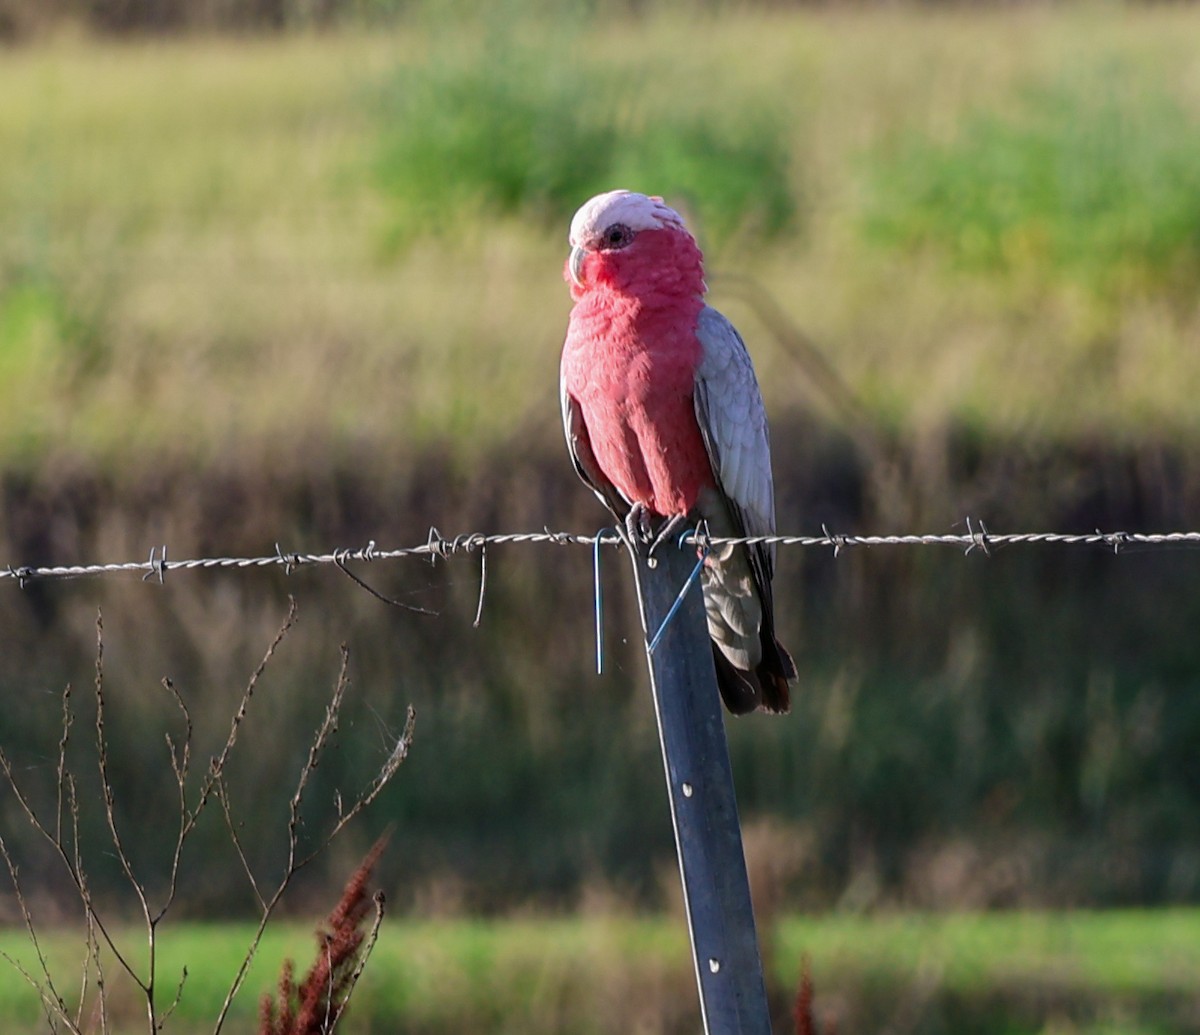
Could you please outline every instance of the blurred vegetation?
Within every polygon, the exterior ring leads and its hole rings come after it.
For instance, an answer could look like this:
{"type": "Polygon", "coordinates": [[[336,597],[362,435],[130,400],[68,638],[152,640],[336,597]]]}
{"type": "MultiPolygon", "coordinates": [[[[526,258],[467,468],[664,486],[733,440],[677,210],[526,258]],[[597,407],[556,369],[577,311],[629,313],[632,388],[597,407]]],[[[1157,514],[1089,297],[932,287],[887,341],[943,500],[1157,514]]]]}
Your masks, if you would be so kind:
{"type": "Polygon", "coordinates": [[[766,93],[741,97],[717,110],[693,103],[656,104],[644,88],[651,73],[642,62],[626,63],[588,45],[588,37],[569,23],[554,31],[527,36],[522,25],[513,29],[502,14],[483,39],[435,49],[431,58],[404,68],[382,98],[386,135],[378,170],[380,183],[397,204],[397,236],[403,241],[418,233],[456,233],[466,219],[535,218],[539,227],[561,232],[562,215],[615,183],[654,183],[654,190],[704,214],[703,226],[710,240],[721,241],[738,229],[766,239],[788,230],[795,208],[790,179],[785,110],[780,98],[766,93]]]}
{"type": "Polygon", "coordinates": [[[265,31],[323,26],[348,17],[394,15],[410,5],[403,0],[0,0],[0,39],[23,40],[60,29],[65,24],[75,23],[102,33],[175,33],[200,30],[265,31]]]}
{"type": "Polygon", "coordinates": [[[1200,108],[1187,46],[1190,10],[987,12],[945,19],[930,13],[648,12],[640,17],[529,17],[518,4],[463,22],[421,11],[385,31],[247,39],[93,42],[64,38],[8,51],[0,68],[0,326],[0,458],[26,468],[55,451],[121,470],[163,453],[208,462],[238,454],[276,463],[295,454],[294,437],[341,452],[388,454],[393,444],[443,442],[467,463],[498,440],[555,434],[554,367],[568,300],[560,279],[568,218],[587,192],[621,182],[666,194],[687,212],[706,248],[713,295],[749,337],[772,412],[825,407],[819,393],[735,291],[727,271],[755,277],[824,350],[869,417],[890,433],[923,435],[960,422],[991,432],[1063,439],[1084,435],[1189,437],[1200,434],[1198,318],[1188,287],[1195,254],[1188,130],[1200,108]]]}
{"type": "MultiPolygon", "coordinates": [[[[743,817],[782,824],[753,852],[784,867],[774,880],[781,900],[814,908],[1082,906],[1195,901],[1200,894],[1200,769],[1194,747],[1200,716],[1193,554],[1084,552],[1032,547],[967,558],[940,550],[782,551],[778,584],[782,636],[801,658],[802,682],[791,718],[729,724],[743,817]]],[[[168,675],[196,710],[200,758],[220,743],[237,695],[295,593],[301,622],[264,677],[246,733],[256,746],[240,763],[247,789],[283,786],[302,761],[303,737],[324,705],[340,640],[350,643],[354,691],[339,750],[322,764],[323,778],[348,793],[373,773],[411,701],[418,711],[417,744],[375,821],[396,821],[404,846],[381,863],[395,902],[421,912],[503,911],[520,902],[567,908],[597,879],[632,903],[655,905],[673,851],[625,561],[614,551],[602,559],[606,610],[605,675],[593,673],[591,556],[584,548],[492,547],[480,628],[472,628],[480,590],[477,558],[358,567],[358,574],[390,598],[436,611],[436,618],[385,606],[333,569],[171,575],[163,587],[122,579],[33,585],[0,599],[5,637],[0,683],[30,704],[0,717],[0,736],[19,761],[50,778],[63,684],[88,684],[95,608],[104,607],[111,730],[129,787],[117,803],[125,822],[174,805],[159,729],[173,730],[173,705],[158,684],[168,675]]],[[[501,474],[445,465],[445,453],[420,451],[403,480],[313,457],[308,471],[205,473],[161,463],[131,487],[115,476],[75,471],[5,482],[0,524],[22,562],[145,555],[144,543],[169,543],[172,558],[363,545],[420,543],[433,523],[447,532],[489,529],[596,528],[596,503],[577,490],[555,442],[504,455],[501,474]]],[[[955,512],[986,516],[992,528],[1186,528],[1200,507],[1200,464],[1170,446],[1077,449],[979,440],[960,432],[910,500],[914,527],[937,527],[955,512]]],[[[875,530],[870,471],[856,464],[849,442],[809,424],[776,420],[776,435],[798,445],[780,470],[780,527],[875,530]]],[[[284,817],[280,802],[246,789],[240,793],[268,847],[284,817]]],[[[206,915],[238,912],[244,894],[232,879],[195,892],[206,915]]],[[[346,860],[333,853],[312,876],[336,881],[346,860]]],[[[213,866],[235,864],[216,828],[213,866]]],[[[163,847],[148,837],[142,847],[148,861],[163,847]]]]}
{"type": "Polygon", "coordinates": [[[1157,295],[1174,299],[1188,311],[1194,306],[1200,256],[1200,116],[1163,92],[1161,82],[1140,83],[1136,70],[1119,63],[1024,93],[1011,113],[990,106],[966,113],[948,141],[915,130],[901,135],[867,161],[873,195],[865,216],[870,239],[915,250],[929,248],[943,254],[953,266],[989,276],[1003,275],[1036,282],[1044,291],[1075,282],[1115,308],[1131,296],[1157,295]]]}
{"type": "MultiPolygon", "coordinates": [[[[882,532],[949,528],[968,514],[998,529],[1194,529],[1200,519],[1200,308],[1197,303],[1195,10],[1183,7],[840,11],[634,5],[619,15],[470,5],[407,10],[382,29],[254,37],[115,40],[48,31],[0,58],[0,559],[16,564],[136,558],[167,542],[171,558],[423,542],[427,530],[595,529],[605,518],[571,474],[560,441],[555,372],[569,300],[561,278],[569,216],[591,190],[625,185],[665,194],[685,209],[706,248],[713,297],[746,334],[771,410],[782,529],[882,532]],[[856,404],[853,423],[822,394],[730,274],[760,283],[828,358],[856,404]]],[[[986,558],[928,551],[782,552],[778,612],[803,674],[792,718],[732,723],[731,737],[752,859],[780,904],[843,910],[1190,903],[1200,900],[1200,647],[1191,553],[1112,556],[1031,548],[986,558]]],[[[257,729],[243,787],[278,787],[294,771],[344,638],[352,647],[357,711],[324,775],[326,789],[360,782],[414,701],[418,741],[377,822],[395,820],[401,845],[383,864],[394,902],[425,916],[585,903],[662,904],[672,883],[670,829],[623,559],[606,559],[606,675],[592,674],[591,560],[586,552],[514,547],[489,551],[482,625],[472,630],[481,574],[472,559],[372,566],[360,574],[387,595],[439,611],[435,619],[384,606],[333,569],[41,584],[0,592],[0,691],[24,706],[0,713],[0,736],[33,775],[52,775],[61,687],[89,683],[96,607],[105,608],[120,818],[128,827],[173,808],[170,780],[154,783],[172,710],[158,682],[169,675],[195,705],[199,743],[213,739],[295,592],[302,621],[262,683],[271,722],[257,729]]],[[[244,905],[225,875],[238,861],[213,849],[211,886],[192,890],[193,914],[236,915],[244,905]]],[[[376,831],[309,878],[336,884],[376,831]]],[[[268,794],[246,822],[266,831],[283,816],[268,794]]],[[[96,882],[118,896],[117,876],[98,858],[96,882]]]]}
{"type": "MultiPolygon", "coordinates": [[[[1054,1030],[1091,1035],[1180,1035],[1194,1030],[1194,971],[1200,964],[1199,918],[1193,910],[1156,912],[927,916],[778,918],[770,981],[777,1030],[784,1031],[804,955],[812,959],[816,1021],[840,1031],[919,1031],[925,1035],[1028,1032],[1054,1030]]],[[[515,917],[498,920],[388,921],[340,1031],[448,1034],[469,1031],[527,1032],[531,1035],[641,1031],[670,1035],[695,1032],[695,1006],[685,929],[677,917],[637,918],[606,905],[604,912],[586,912],[576,918],[515,917]]],[[[239,958],[250,931],[238,925],[184,924],[162,943],[165,974],[189,968],[182,999],[169,1028],[180,1035],[209,1031],[231,960],[239,958]]],[[[281,923],[270,933],[254,962],[251,986],[269,985],[282,959],[311,938],[310,928],[281,923]]],[[[0,969],[0,998],[11,1035],[44,1030],[17,974],[0,969]]],[[[77,946],[59,935],[43,943],[54,961],[72,960],[77,946]]],[[[117,987],[112,1021],[119,1031],[135,1027],[139,1016],[124,1006],[117,987]]],[[[236,1006],[230,1023],[243,1028],[252,1022],[256,1005],[252,996],[236,1006]]],[[[29,947],[10,934],[0,941],[0,949],[28,961],[29,947]]]]}

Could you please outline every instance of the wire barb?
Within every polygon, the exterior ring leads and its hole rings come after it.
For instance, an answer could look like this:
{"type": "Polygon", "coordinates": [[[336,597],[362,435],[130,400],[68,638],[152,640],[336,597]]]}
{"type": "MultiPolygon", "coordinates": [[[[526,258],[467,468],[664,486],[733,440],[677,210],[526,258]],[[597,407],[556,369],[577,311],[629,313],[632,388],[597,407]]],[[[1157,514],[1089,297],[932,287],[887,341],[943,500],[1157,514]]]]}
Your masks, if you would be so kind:
{"type": "Polygon", "coordinates": [[[276,557],[283,566],[285,574],[290,575],[299,566],[300,560],[298,553],[284,554],[279,543],[275,542],[276,557]]]}
{"type": "Polygon", "coordinates": [[[161,547],[161,555],[158,555],[158,547],[151,547],[148,562],[149,569],[142,578],[142,582],[148,581],[156,575],[160,585],[164,584],[164,576],[167,566],[167,547],[164,543],[161,547]]]}
{"type": "Polygon", "coordinates": [[[547,526],[543,526],[543,533],[546,537],[546,541],[558,545],[570,545],[575,541],[575,537],[571,533],[553,531],[547,526]]]}
{"type": "Polygon", "coordinates": [[[429,554],[431,563],[436,563],[436,560],[440,558],[444,560],[448,558],[448,544],[436,527],[431,526],[428,534],[426,547],[429,554]]]}
{"type": "Polygon", "coordinates": [[[967,531],[971,541],[967,547],[964,555],[969,555],[974,549],[978,548],[987,556],[992,555],[989,546],[988,531],[983,521],[979,520],[979,530],[975,531],[972,527],[972,519],[968,516],[965,520],[967,531]]]}
{"type": "Polygon", "coordinates": [[[1129,537],[1127,533],[1120,531],[1109,533],[1102,533],[1097,527],[1096,534],[1102,538],[1105,543],[1112,546],[1114,555],[1119,555],[1121,550],[1129,541],[1129,537]]]}
{"type": "Polygon", "coordinates": [[[19,588],[25,589],[31,580],[36,577],[36,572],[33,568],[24,566],[15,568],[10,564],[3,573],[3,576],[16,579],[19,588]]]}
{"type": "Polygon", "coordinates": [[[821,527],[825,538],[828,544],[832,546],[834,559],[838,557],[845,543],[845,536],[831,533],[827,526],[823,523],[821,527]]]}

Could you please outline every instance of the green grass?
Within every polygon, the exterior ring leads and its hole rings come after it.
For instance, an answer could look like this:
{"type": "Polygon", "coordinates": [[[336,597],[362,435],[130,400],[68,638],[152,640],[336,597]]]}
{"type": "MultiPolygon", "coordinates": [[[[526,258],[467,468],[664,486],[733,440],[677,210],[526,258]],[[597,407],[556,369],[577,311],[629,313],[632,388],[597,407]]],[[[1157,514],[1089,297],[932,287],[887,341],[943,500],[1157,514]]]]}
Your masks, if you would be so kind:
{"type": "MultiPolygon", "coordinates": [[[[1194,909],[1151,912],[792,917],[780,923],[769,979],[785,996],[794,987],[805,955],[812,961],[818,1015],[836,1015],[859,1030],[872,1030],[889,1018],[909,1030],[942,1031],[957,1018],[970,1018],[972,1031],[1166,1032],[1186,1030],[1179,1006],[1195,999],[1194,976],[1200,966],[1200,915],[1194,909]]],[[[696,1008],[682,919],[589,915],[581,918],[425,921],[389,919],[356,996],[348,1031],[610,1032],[687,1030],[696,1008]]],[[[163,983],[172,986],[186,965],[184,994],[168,1031],[200,1031],[214,1017],[250,930],[236,925],[190,925],[166,929],[161,946],[163,983]]],[[[231,1016],[231,1030],[243,1030],[255,1014],[258,994],[271,987],[285,954],[306,967],[312,939],[306,927],[293,924],[274,928],[260,950],[244,997],[231,1016]]],[[[11,969],[0,970],[0,1006],[13,1031],[37,1029],[37,1010],[32,994],[11,969]]],[[[68,975],[77,955],[70,935],[49,938],[50,953],[68,975]]],[[[109,967],[110,988],[120,1011],[135,1010],[130,988],[109,967]]],[[[5,952],[29,955],[19,935],[10,931],[0,941],[5,952]]]]}
{"type": "Polygon", "coordinates": [[[1191,9],[829,13],[659,10],[638,18],[536,17],[517,4],[483,17],[425,15],[377,33],[132,43],[62,40],[5,53],[0,78],[0,460],[33,465],[47,454],[76,454],[118,466],[170,452],[205,461],[290,457],[311,446],[402,454],[412,442],[446,439],[467,456],[528,427],[553,435],[557,356],[569,300],[560,278],[569,216],[590,191],[620,184],[664,193],[687,210],[708,252],[713,297],[746,332],[774,412],[823,402],[722,273],[756,277],[820,346],[878,422],[909,434],[957,421],[1030,436],[1200,434],[1199,314],[1191,300],[1198,255],[1194,128],[1200,105],[1188,44],[1199,16],[1191,9]]]}
{"type": "Polygon", "coordinates": [[[949,141],[914,132],[900,137],[870,162],[872,202],[865,215],[869,237],[900,248],[936,250],[955,268],[1034,281],[1043,290],[1076,282],[1097,298],[1119,303],[1131,295],[1158,294],[1176,297],[1190,309],[1200,259],[1200,117],[1160,91],[1162,84],[1141,85],[1131,70],[1118,65],[1109,69],[1093,69],[1021,96],[1015,111],[999,113],[989,106],[967,114],[949,141]]]}
{"type": "Polygon", "coordinates": [[[1186,994],[1194,991],[1193,975],[1200,957],[1200,917],[1192,910],[1165,910],[1157,912],[1118,911],[1104,912],[975,914],[797,919],[785,921],[780,933],[782,973],[805,951],[813,957],[816,975],[843,970],[892,982],[916,980],[925,968],[937,971],[945,988],[964,995],[981,995],[999,986],[1046,986],[1079,993],[1121,995],[1186,994]]]}
{"type": "Polygon", "coordinates": [[[380,183],[395,205],[395,247],[412,243],[415,234],[455,232],[466,218],[512,217],[536,222],[534,227],[561,234],[563,217],[590,196],[622,183],[649,184],[701,218],[710,241],[720,242],[749,227],[768,239],[789,229],[796,209],[789,174],[786,108],[779,96],[743,87],[718,108],[678,100],[652,107],[644,87],[659,78],[643,54],[627,64],[611,58],[617,48],[597,47],[584,25],[565,22],[530,35],[527,25],[498,19],[485,35],[435,49],[428,59],[403,66],[380,98],[386,129],[377,170],[380,183]]]}

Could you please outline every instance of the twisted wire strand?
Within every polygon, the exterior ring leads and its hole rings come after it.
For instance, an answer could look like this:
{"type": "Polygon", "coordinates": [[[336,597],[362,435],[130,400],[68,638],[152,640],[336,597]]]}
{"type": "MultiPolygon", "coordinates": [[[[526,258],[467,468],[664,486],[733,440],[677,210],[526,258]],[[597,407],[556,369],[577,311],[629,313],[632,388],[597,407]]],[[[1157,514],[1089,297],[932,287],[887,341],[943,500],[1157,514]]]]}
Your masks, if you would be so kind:
{"type": "MultiPolygon", "coordinates": [[[[276,545],[276,553],[255,557],[215,557],[169,560],[166,547],[154,547],[145,561],[49,566],[10,566],[0,569],[0,580],[12,580],[23,586],[38,580],[66,579],[129,573],[161,581],[169,571],[213,570],[282,567],[287,574],[301,567],[422,557],[434,561],[492,546],[530,544],[597,547],[623,544],[623,537],[609,529],[593,535],[556,531],[509,533],[465,533],[447,539],[433,527],[425,543],[392,549],[379,549],[374,540],[359,549],[337,549],[322,553],[287,552],[276,545]]],[[[821,535],[779,535],[744,537],[712,537],[699,530],[681,538],[679,544],[708,549],[738,544],[831,549],[836,557],[842,550],[855,547],[944,546],[988,553],[994,548],[1023,545],[1104,546],[1116,553],[1131,547],[1200,546],[1200,531],[1152,533],[1105,532],[1081,533],[1042,532],[992,533],[981,522],[974,528],[968,519],[966,533],[934,533],[875,535],[838,534],[823,528],[821,535]]]]}

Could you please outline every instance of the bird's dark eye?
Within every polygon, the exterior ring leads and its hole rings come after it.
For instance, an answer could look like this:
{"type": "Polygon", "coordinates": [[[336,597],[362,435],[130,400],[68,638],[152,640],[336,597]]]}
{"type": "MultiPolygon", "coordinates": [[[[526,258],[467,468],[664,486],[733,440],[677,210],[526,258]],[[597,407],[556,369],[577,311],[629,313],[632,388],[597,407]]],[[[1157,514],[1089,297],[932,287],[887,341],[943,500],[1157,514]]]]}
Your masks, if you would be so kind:
{"type": "Polygon", "coordinates": [[[629,244],[633,237],[633,233],[629,227],[623,224],[617,223],[609,226],[603,233],[601,239],[603,247],[607,249],[619,249],[629,244]]]}

